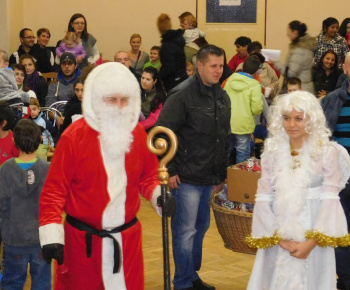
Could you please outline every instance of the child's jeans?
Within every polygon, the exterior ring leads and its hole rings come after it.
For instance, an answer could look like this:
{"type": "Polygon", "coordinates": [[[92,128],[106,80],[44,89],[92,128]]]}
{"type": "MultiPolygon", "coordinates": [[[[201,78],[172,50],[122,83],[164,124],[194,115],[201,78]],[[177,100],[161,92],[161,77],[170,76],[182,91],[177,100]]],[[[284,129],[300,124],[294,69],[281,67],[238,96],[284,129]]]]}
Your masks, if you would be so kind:
{"type": "Polygon", "coordinates": [[[30,266],[30,273],[32,282],[31,289],[40,290],[51,290],[51,264],[47,264],[43,257],[40,245],[38,245],[23,247],[19,247],[4,245],[4,274],[2,282],[2,289],[11,290],[23,289],[27,274],[28,263],[30,266]]]}

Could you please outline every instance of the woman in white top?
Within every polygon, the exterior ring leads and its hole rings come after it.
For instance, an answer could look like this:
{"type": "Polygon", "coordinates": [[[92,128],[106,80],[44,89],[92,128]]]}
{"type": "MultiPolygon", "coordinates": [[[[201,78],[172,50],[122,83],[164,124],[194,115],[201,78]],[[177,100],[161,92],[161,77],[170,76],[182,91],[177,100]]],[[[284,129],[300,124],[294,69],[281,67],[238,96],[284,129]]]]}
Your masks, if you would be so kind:
{"type": "Polygon", "coordinates": [[[329,141],[330,131],[326,126],[326,121],[321,107],[316,97],[308,92],[299,91],[280,96],[273,107],[269,127],[269,137],[265,142],[265,148],[262,157],[262,175],[258,183],[258,188],[253,216],[252,234],[247,239],[248,244],[259,249],[257,253],[254,266],[247,290],[260,290],[264,289],[275,290],[336,290],[336,271],[334,247],[341,246],[346,246],[350,244],[345,215],[338,196],[340,190],[344,187],[350,176],[350,160],[347,151],[341,146],[334,142],[329,141]]]}

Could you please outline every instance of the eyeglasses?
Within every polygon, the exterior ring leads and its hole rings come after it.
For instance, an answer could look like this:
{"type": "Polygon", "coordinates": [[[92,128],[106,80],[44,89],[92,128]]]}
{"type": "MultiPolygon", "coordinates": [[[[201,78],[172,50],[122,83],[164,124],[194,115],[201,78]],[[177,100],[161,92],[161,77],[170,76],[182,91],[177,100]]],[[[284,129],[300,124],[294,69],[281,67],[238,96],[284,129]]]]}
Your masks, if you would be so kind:
{"type": "Polygon", "coordinates": [[[262,63],[259,65],[259,69],[262,69],[263,68],[263,64],[262,63]]]}
{"type": "Polygon", "coordinates": [[[85,22],[73,22],[73,25],[85,25],[85,22]]]}
{"type": "Polygon", "coordinates": [[[35,39],[37,37],[31,36],[25,36],[27,37],[23,37],[21,38],[30,39],[35,39]]]}

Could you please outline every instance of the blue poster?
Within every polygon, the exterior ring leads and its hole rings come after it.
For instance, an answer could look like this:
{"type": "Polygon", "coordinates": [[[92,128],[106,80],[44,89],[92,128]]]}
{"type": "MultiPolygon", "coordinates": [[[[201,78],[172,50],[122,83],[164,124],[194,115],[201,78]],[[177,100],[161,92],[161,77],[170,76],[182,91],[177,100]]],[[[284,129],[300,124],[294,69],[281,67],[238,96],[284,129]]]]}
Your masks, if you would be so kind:
{"type": "Polygon", "coordinates": [[[206,13],[207,11],[206,20],[207,23],[256,23],[257,13],[257,0],[207,0],[207,6],[206,13]]]}

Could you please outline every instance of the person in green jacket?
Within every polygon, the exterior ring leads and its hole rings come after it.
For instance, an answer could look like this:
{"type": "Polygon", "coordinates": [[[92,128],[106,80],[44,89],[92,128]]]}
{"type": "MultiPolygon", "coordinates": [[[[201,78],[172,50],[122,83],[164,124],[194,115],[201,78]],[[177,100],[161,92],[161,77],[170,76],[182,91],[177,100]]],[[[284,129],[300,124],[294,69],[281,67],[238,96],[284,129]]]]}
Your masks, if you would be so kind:
{"type": "Polygon", "coordinates": [[[230,121],[231,129],[231,144],[230,153],[235,147],[236,151],[236,163],[240,163],[247,160],[250,156],[250,145],[251,135],[254,131],[255,127],[255,123],[254,116],[260,115],[262,112],[263,106],[261,86],[259,81],[255,80],[254,75],[260,74],[261,64],[259,60],[256,56],[250,56],[245,61],[243,65],[243,71],[232,74],[229,78],[224,88],[229,96],[231,103],[231,117],[230,121]]]}

